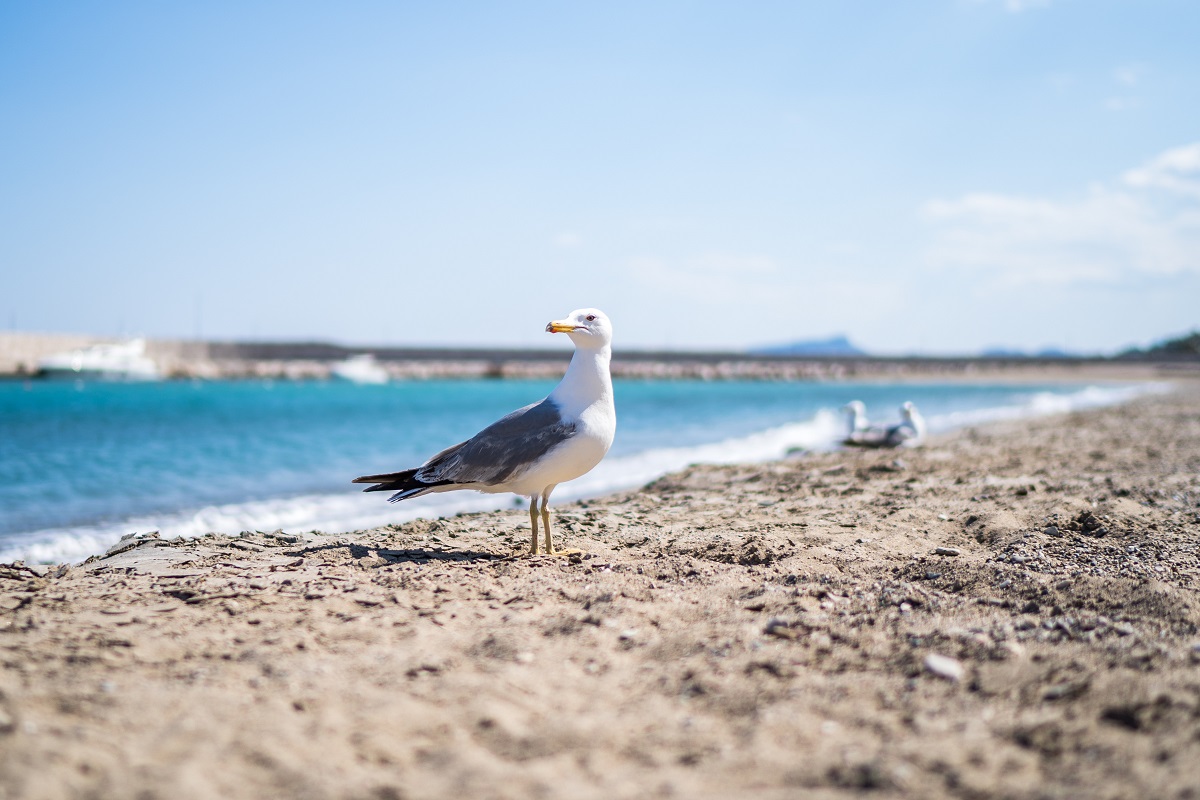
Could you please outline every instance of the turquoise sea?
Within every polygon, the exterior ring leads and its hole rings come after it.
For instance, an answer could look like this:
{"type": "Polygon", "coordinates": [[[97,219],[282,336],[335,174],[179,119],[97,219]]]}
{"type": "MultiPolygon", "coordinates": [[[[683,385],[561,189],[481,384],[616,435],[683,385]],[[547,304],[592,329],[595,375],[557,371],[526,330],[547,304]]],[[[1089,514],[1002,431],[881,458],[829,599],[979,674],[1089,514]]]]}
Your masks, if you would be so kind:
{"type": "MultiPolygon", "coordinates": [[[[73,561],[102,550],[129,532],[158,530],[164,537],[247,530],[343,531],[412,519],[513,505],[512,496],[456,492],[389,505],[382,494],[363,494],[349,481],[357,475],[413,467],[444,447],[466,438],[506,412],[544,397],[555,385],[552,381],[458,380],[398,382],[375,387],[331,382],[186,382],[139,383],[0,381],[0,560],[73,561]]],[[[993,385],[941,383],[618,381],[615,386],[619,430],[611,453],[596,470],[555,492],[555,502],[637,486],[690,463],[759,461],[782,457],[794,450],[834,448],[845,423],[837,410],[852,398],[865,401],[873,421],[894,422],[900,402],[914,401],[934,432],[969,424],[1120,402],[1157,385],[993,385]]]]}

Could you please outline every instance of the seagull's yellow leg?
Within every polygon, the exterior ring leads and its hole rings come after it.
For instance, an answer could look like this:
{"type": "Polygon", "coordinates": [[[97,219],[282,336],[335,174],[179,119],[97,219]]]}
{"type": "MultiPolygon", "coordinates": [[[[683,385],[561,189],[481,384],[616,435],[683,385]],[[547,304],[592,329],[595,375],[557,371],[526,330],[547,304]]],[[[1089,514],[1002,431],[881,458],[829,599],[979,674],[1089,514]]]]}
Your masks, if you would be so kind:
{"type": "MultiPolygon", "coordinates": [[[[530,555],[536,555],[538,551],[538,495],[534,494],[530,499],[530,516],[532,532],[531,548],[530,555]]],[[[547,523],[547,538],[549,535],[549,528],[547,523]]]]}
{"type": "Polygon", "coordinates": [[[552,555],[557,554],[552,543],[552,537],[548,506],[544,499],[541,510],[542,519],[544,527],[545,545],[546,552],[552,555]]]}
{"type": "Polygon", "coordinates": [[[555,550],[552,544],[552,538],[548,504],[548,500],[550,493],[555,487],[551,485],[542,495],[542,501],[541,512],[545,533],[545,545],[547,553],[553,555],[570,555],[583,552],[577,549],[573,549],[555,550]]]}

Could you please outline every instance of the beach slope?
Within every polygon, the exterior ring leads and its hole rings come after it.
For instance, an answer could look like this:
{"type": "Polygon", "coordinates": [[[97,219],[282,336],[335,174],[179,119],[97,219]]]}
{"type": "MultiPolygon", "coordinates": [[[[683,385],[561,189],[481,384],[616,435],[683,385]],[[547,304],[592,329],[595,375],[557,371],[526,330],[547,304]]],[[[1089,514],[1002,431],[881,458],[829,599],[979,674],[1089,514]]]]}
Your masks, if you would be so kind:
{"type": "Polygon", "coordinates": [[[1189,384],[1115,408],[959,431],[906,453],[834,452],[763,465],[692,468],[630,493],[557,509],[556,540],[587,551],[576,557],[513,557],[528,547],[528,516],[519,509],[336,535],[260,533],[165,542],[151,536],[126,540],[109,556],[70,568],[0,567],[0,798],[107,798],[754,797],[1198,797],[1200,767],[1200,389],[1189,384]]]}

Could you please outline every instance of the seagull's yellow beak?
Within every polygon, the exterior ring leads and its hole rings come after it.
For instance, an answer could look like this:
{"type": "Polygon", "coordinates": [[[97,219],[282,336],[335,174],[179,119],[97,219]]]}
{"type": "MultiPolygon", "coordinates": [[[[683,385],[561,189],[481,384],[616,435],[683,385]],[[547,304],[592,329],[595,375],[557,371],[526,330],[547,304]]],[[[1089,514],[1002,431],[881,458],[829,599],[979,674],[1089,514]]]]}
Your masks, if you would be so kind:
{"type": "Polygon", "coordinates": [[[546,331],[552,333],[564,333],[576,330],[579,327],[567,321],[552,321],[546,325],[546,331]]]}

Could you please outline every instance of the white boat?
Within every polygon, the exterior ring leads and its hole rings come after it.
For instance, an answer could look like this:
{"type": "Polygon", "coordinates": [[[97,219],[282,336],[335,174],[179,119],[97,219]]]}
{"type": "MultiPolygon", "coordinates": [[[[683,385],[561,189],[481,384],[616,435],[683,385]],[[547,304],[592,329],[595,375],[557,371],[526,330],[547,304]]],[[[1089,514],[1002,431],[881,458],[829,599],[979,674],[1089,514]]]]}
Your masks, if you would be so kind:
{"type": "Polygon", "coordinates": [[[358,384],[383,384],[389,382],[389,376],[386,370],[377,363],[373,355],[369,354],[360,354],[336,363],[331,367],[331,377],[352,382],[358,384]]]}
{"type": "Polygon", "coordinates": [[[65,377],[123,381],[154,381],[161,377],[156,363],[144,354],[146,340],[139,338],[116,344],[99,344],[45,357],[37,362],[38,373],[47,377],[65,377]]]}

